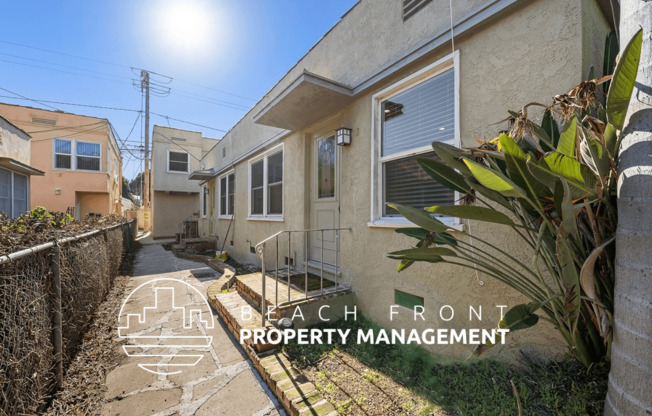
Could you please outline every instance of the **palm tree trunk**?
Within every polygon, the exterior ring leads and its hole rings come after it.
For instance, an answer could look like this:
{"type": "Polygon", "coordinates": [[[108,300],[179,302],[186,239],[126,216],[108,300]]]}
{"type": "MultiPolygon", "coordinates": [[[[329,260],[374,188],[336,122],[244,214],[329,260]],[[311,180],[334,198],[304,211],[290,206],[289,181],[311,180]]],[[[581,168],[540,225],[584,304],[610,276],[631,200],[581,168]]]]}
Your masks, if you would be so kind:
{"type": "Polygon", "coordinates": [[[604,415],[639,415],[652,414],[652,0],[621,0],[620,37],[621,45],[628,41],[641,26],[644,30],[641,57],[636,84],[629,107],[620,151],[619,170],[618,203],[619,218],[616,242],[616,280],[614,306],[615,325],[611,357],[612,363],[604,415]]]}

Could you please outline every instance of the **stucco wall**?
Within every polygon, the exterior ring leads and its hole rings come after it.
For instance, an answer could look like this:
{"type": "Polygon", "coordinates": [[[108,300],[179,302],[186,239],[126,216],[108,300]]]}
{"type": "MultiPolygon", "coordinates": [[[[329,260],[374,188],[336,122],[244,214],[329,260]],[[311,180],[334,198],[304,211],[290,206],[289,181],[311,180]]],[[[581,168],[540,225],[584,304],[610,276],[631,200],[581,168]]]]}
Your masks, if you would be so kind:
{"type": "Polygon", "coordinates": [[[30,165],[30,137],[25,133],[16,128],[5,120],[0,117],[0,157],[6,157],[11,158],[27,165],[30,165]]]}
{"type": "Polygon", "coordinates": [[[78,214],[80,218],[85,218],[89,213],[105,215],[111,213],[112,207],[109,193],[80,192],[76,192],[76,200],[79,210],[78,214]]]}
{"type": "MultiPolygon", "coordinates": [[[[352,144],[341,151],[340,226],[353,228],[342,233],[340,257],[344,280],[356,291],[357,303],[362,312],[385,326],[401,328],[475,327],[494,328],[499,318],[498,304],[512,306],[526,301],[511,288],[468,270],[446,265],[418,264],[400,274],[396,273],[397,262],[386,258],[388,252],[412,246],[413,241],[386,228],[370,227],[371,177],[372,129],[372,94],[451,53],[450,44],[445,44],[365,90],[346,108],[301,131],[291,132],[253,124],[251,113],[255,114],[304,69],[349,85],[364,81],[383,66],[389,64],[448,24],[448,2],[435,1],[405,23],[401,22],[399,2],[362,0],[240,123],[204,158],[205,167],[224,168],[246,152],[257,149],[256,155],[275,144],[273,137],[281,137],[285,154],[284,179],[284,210],[282,222],[248,220],[248,161],[254,154],[235,164],[236,185],[235,216],[225,250],[238,261],[258,263],[260,259],[249,251],[258,242],[280,230],[308,228],[309,224],[309,173],[312,137],[342,126],[353,128],[352,144]],[[390,322],[389,306],[393,303],[395,289],[425,297],[426,322],[416,321],[406,310],[390,322]],[[449,304],[455,311],[455,318],[448,323],[438,318],[439,308],[449,304]],[[482,307],[484,321],[469,323],[469,306],[482,307]],[[227,157],[222,157],[222,148],[226,149],[227,157]]],[[[588,45],[604,43],[605,22],[595,18],[590,1],[541,0],[520,2],[500,18],[467,35],[455,38],[455,47],[459,52],[460,93],[460,135],[463,146],[475,146],[474,136],[492,138],[505,126],[493,124],[507,117],[506,109],[518,109],[524,104],[534,101],[548,103],[554,95],[565,92],[585,77],[587,60],[582,56],[588,45]],[[598,41],[589,42],[583,24],[597,24],[598,41]]],[[[507,360],[521,349],[545,351],[553,355],[564,351],[564,344],[550,325],[542,322],[536,330],[518,332],[509,337],[507,348],[491,350],[507,360]]],[[[473,233],[501,246],[529,265],[531,257],[524,244],[501,228],[473,222],[470,226],[473,233]]],[[[469,356],[470,346],[429,346],[430,351],[461,357],[469,356]]],[[[467,15],[482,2],[455,2],[454,20],[467,15]]],[[[222,244],[229,220],[219,219],[215,231],[222,244]]],[[[535,119],[540,115],[533,111],[530,117],[535,119]]]]}
{"type": "Polygon", "coordinates": [[[110,212],[119,212],[122,173],[121,156],[106,119],[85,116],[73,114],[5,104],[0,103],[0,114],[32,136],[30,165],[45,172],[45,176],[32,176],[30,185],[31,207],[43,206],[52,211],[64,211],[70,207],[74,207],[76,202],[75,192],[93,192],[108,193],[111,203],[110,212]],[[54,169],[53,162],[53,144],[56,137],[81,141],[101,143],[101,172],[77,171],[54,169]],[[34,122],[34,117],[53,121],[56,125],[47,125],[34,122]],[[107,170],[109,166],[108,157],[111,157],[110,172],[107,170]]]}
{"type": "Polygon", "coordinates": [[[194,213],[198,212],[199,202],[199,196],[197,193],[189,195],[184,193],[167,193],[155,190],[152,194],[153,200],[152,199],[153,233],[154,238],[163,237],[172,237],[179,232],[179,224],[194,213]]]}

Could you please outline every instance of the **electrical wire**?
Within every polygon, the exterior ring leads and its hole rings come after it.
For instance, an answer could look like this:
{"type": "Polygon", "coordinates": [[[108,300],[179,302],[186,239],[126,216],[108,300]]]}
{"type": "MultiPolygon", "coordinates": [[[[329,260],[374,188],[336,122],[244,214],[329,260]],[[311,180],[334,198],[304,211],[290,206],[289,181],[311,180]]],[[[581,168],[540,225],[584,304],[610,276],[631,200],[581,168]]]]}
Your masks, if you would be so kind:
{"type": "Polygon", "coordinates": [[[21,98],[27,100],[34,102],[57,111],[62,111],[58,109],[58,108],[50,106],[41,102],[37,100],[32,99],[19,94],[4,88],[0,87],[0,90],[2,90],[21,98]]]}

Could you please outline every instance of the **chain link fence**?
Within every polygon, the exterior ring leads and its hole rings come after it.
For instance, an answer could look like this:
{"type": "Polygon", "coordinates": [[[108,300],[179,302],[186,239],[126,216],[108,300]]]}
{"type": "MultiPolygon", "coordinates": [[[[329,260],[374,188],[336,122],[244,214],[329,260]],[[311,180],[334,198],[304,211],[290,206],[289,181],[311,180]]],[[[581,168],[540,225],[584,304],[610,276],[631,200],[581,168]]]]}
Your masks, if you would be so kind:
{"type": "Polygon", "coordinates": [[[0,415],[15,415],[40,413],[51,398],[56,388],[62,384],[63,371],[75,356],[95,311],[110,289],[112,281],[118,274],[124,255],[133,249],[136,222],[132,221],[41,245],[0,257],[0,415]]]}

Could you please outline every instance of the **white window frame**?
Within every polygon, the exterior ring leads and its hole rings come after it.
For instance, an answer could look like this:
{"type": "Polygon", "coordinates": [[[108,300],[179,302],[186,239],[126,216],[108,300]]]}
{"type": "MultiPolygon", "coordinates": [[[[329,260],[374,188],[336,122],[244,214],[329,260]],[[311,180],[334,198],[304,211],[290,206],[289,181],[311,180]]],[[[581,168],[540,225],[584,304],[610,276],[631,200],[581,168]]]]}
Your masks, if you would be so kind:
{"type": "Polygon", "coordinates": [[[210,193],[209,194],[208,186],[205,184],[201,186],[200,191],[200,216],[201,218],[205,218],[207,217],[207,213],[209,209],[208,201],[207,197],[210,193]]]}
{"type": "Polygon", "coordinates": [[[186,151],[180,151],[169,149],[167,149],[167,154],[166,171],[167,173],[176,174],[189,174],[190,172],[190,153],[186,151]],[[187,169],[186,171],[182,171],[170,170],[170,153],[172,152],[182,154],[186,153],[187,157],[187,169]]]}
{"type": "MultiPolygon", "coordinates": [[[[381,103],[394,96],[452,68],[454,72],[454,139],[448,143],[460,148],[460,113],[459,50],[444,57],[382,90],[372,96],[371,157],[371,177],[372,181],[370,215],[369,227],[396,228],[414,225],[402,216],[383,217],[383,195],[384,191],[383,174],[383,164],[386,162],[428,152],[433,150],[430,145],[405,151],[387,156],[381,156],[382,136],[382,130],[381,103]]],[[[443,217],[439,219],[453,228],[461,228],[459,219],[452,217],[443,217]]],[[[458,201],[460,197],[459,193],[455,191],[454,200],[458,201]]]]}
{"type": "Polygon", "coordinates": [[[280,144],[265,152],[253,158],[248,161],[248,216],[247,220],[256,221],[284,221],[285,203],[285,183],[286,179],[285,170],[285,156],[284,145],[280,144]],[[283,180],[281,183],[283,184],[282,201],[283,213],[279,214],[268,214],[268,157],[282,151],[283,175],[283,180]],[[251,169],[253,164],[262,160],[264,161],[263,168],[263,214],[251,214],[252,206],[251,194],[252,188],[252,173],[251,169]]]}
{"type": "Polygon", "coordinates": [[[74,166],[76,171],[89,172],[99,173],[103,173],[102,168],[102,147],[101,143],[75,140],[74,143],[74,166]],[[79,169],[77,167],[77,156],[81,157],[94,158],[99,158],[99,170],[79,169]],[[77,153],[77,143],[94,144],[99,145],[100,153],[99,151],[99,156],[95,156],[79,155],[77,153]]]}
{"type": "Polygon", "coordinates": [[[101,142],[96,142],[63,138],[54,137],[52,144],[52,166],[53,170],[68,171],[76,171],[92,173],[109,173],[108,169],[106,172],[102,170],[103,163],[102,162],[103,151],[101,142]],[[100,152],[99,156],[92,156],[80,155],[80,157],[99,158],[99,170],[95,170],[81,169],[77,168],[77,144],[79,143],[92,144],[99,145],[100,152]],[[65,155],[69,155],[62,153],[56,153],[56,140],[67,141],[71,143],[71,153],[69,154],[71,158],[71,168],[60,168],[56,166],[56,154],[65,155]]]}
{"type": "Polygon", "coordinates": [[[16,218],[16,202],[14,188],[15,190],[15,177],[16,175],[24,177],[26,180],[26,203],[27,211],[19,213],[21,215],[28,212],[31,208],[31,182],[29,176],[18,173],[11,170],[5,169],[0,168],[0,170],[10,173],[9,196],[10,207],[11,211],[6,213],[10,219],[16,218]]]}
{"type": "MultiPolygon", "coordinates": [[[[231,170],[221,175],[217,178],[218,182],[217,181],[218,194],[217,198],[218,214],[218,219],[233,219],[233,213],[228,214],[229,202],[229,182],[228,178],[230,175],[234,175],[234,183],[235,181],[235,170],[231,168],[231,170]],[[221,207],[221,202],[222,192],[226,192],[226,206],[227,214],[222,214],[221,207]],[[226,177],[226,190],[223,190],[221,184],[221,180],[226,177]]],[[[235,209],[235,200],[234,202],[234,211],[235,209]]],[[[234,196],[235,199],[235,193],[234,196]]]]}

